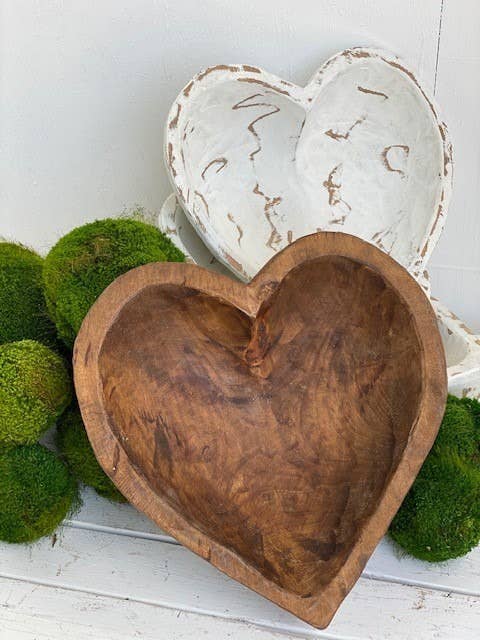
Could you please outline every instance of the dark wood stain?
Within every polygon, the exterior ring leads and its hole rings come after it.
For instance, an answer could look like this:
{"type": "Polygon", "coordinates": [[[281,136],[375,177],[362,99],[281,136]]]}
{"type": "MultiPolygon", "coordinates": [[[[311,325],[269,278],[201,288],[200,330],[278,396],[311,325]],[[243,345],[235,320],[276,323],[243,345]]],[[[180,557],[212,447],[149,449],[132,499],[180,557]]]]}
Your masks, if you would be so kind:
{"type": "Polygon", "coordinates": [[[388,95],[382,92],[366,88],[361,86],[357,86],[357,90],[364,93],[373,95],[381,97],[383,97],[385,100],[389,98],[388,95]]]}
{"type": "Polygon", "coordinates": [[[256,78],[252,78],[239,77],[236,81],[241,82],[257,84],[281,94],[290,96],[290,92],[279,87],[266,82],[256,78]]]}
{"type": "Polygon", "coordinates": [[[244,64],[243,66],[243,70],[248,72],[257,73],[261,73],[261,71],[259,68],[252,66],[244,64]]]}
{"type": "Polygon", "coordinates": [[[388,158],[388,154],[390,150],[396,148],[401,149],[404,153],[406,157],[409,157],[410,149],[408,145],[400,144],[393,144],[395,145],[390,145],[384,148],[381,155],[382,161],[384,165],[388,171],[401,174],[403,176],[405,171],[392,167],[388,158]]]}
{"type": "Polygon", "coordinates": [[[362,117],[356,120],[349,128],[344,134],[342,134],[331,129],[325,131],[325,135],[326,135],[337,141],[342,140],[346,140],[349,138],[352,131],[356,126],[364,122],[366,116],[362,116],[362,117]]]}
{"type": "Polygon", "coordinates": [[[180,103],[177,103],[177,111],[175,115],[171,120],[169,124],[169,128],[172,129],[176,128],[178,124],[178,122],[182,107],[180,103]]]}
{"type": "Polygon", "coordinates": [[[237,66],[220,64],[212,67],[207,68],[206,70],[202,72],[197,75],[197,81],[200,81],[212,73],[220,71],[228,71],[234,73],[239,71],[241,69],[237,66]]]}
{"type": "Polygon", "coordinates": [[[218,164],[219,165],[216,170],[216,173],[218,173],[226,166],[228,162],[227,158],[223,157],[219,157],[214,159],[207,164],[203,170],[201,174],[201,178],[205,181],[205,174],[208,170],[208,169],[214,165],[218,164]]]}

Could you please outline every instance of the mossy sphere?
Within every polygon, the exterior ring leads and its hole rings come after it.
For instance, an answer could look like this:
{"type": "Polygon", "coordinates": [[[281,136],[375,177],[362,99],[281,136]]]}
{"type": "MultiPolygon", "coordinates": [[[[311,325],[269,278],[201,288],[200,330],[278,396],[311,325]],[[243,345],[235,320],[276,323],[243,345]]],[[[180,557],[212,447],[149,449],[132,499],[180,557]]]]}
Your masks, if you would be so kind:
{"type": "Polygon", "coordinates": [[[105,288],[119,276],[133,268],[152,262],[173,261],[180,262],[184,261],[184,256],[165,235],[153,226],[137,220],[125,219],[107,219],[87,224],[72,231],[62,238],[52,249],[45,260],[43,275],[48,310],[57,327],[60,336],[68,346],[72,346],[84,318],[92,305],[105,288]]]}
{"type": "Polygon", "coordinates": [[[462,461],[456,456],[433,456],[428,458],[401,508],[392,522],[390,533],[393,539],[412,555],[420,559],[432,562],[442,561],[461,556],[467,553],[480,542],[480,470],[462,461]]]}
{"type": "Polygon", "coordinates": [[[78,504],[77,484],[66,467],[53,452],[38,444],[27,446],[20,446],[0,452],[0,539],[12,543],[21,543],[30,542],[53,532],[61,522],[78,504]]]}
{"type": "Polygon", "coordinates": [[[48,315],[43,292],[42,274],[43,266],[43,259],[34,252],[20,245],[6,242],[0,242],[0,344],[28,339],[36,340],[51,346],[55,345],[56,330],[48,315]]]}
{"type": "Polygon", "coordinates": [[[449,396],[444,417],[434,446],[390,527],[390,536],[409,553],[418,558],[432,562],[441,561],[461,556],[467,553],[480,542],[480,402],[470,399],[461,399],[449,396]]]}
{"type": "Polygon", "coordinates": [[[476,405],[480,405],[477,401],[449,396],[444,415],[439,431],[432,450],[432,454],[436,455],[449,454],[456,454],[462,458],[470,460],[479,452],[480,437],[472,409],[476,405]]]}
{"type": "Polygon", "coordinates": [[[99,495],[113,501],[125,503],[125,499],[99,465],[91,446],[78,408],[73,406],[63,414],[57,424],[56,443],[59,451],[73,474],[80,482],[95,489],[99,495]]]}
{"type": "Polygon", "coordinates": [[[64,362],[60,356],[44,345],[30,340],[0,345],[0,448],[21,444],[33,444],[55,421],[71,401],[72,388],[71,380],[64,362]]]}

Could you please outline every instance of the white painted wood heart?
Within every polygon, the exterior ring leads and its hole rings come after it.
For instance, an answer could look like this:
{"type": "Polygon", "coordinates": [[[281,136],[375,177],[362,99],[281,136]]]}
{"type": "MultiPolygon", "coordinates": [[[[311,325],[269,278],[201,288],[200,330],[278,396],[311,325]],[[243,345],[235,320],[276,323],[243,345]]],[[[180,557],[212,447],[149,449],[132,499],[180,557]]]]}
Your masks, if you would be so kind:
{"type": "Polygon", "coordinates": [[[215,256],[246,281],[251,277],[279,250],[299,237],[318,230],[346,231],[373,243],[396,259],[416,277],[420,276],[441,231],[450,195],[452,170],[451,147],[445,126],[438,118],[437,111],[413,75],[396,58],[376,50],[358,48],[344,51],[327,60],[304,89],[248,65],[219,65],[201,72],[184,88],[173,105],[166,126],[165,151],[168,170],[176,192],[190,221],[215,256]]]}

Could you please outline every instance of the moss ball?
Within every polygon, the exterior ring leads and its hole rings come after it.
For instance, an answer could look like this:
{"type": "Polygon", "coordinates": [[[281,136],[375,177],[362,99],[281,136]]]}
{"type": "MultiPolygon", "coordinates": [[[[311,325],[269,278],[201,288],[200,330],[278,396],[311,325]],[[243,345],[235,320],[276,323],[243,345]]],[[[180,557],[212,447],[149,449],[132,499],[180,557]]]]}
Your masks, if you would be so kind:
{"type": "Polygon", "coordinates": [[[60,356],[44,345],[30,340],[0,345],[0,448],[23,444],[33,444],[55,421],[71,401],[72,387],[70,378],[64,362],[60,356]]]}
{"type": "Polygon", "coordinates": [[[474,400],[449,396],[444,417],[434,445],[411,489],[391,525],[389,532],[392,538],[410,554],[420,559],[432,562],[442,561],[465,555],[480,542],[480,403],[474,400]]]}
{"type": "Polygon", "coordinates": [[[427,460],[391,526],[390,533],[393,539],[412,555],[420,559],[432,562],[442,561],[461,556],[467,553],[480,542],[480,471],[465,463],[455,456],[434,456],[427,460]]]}
{"type": "Polygon", "coordinates": [[[476,401],[468,399],[449,396],[444,415],[437,437],[433,446],[431,454],[437,455],[448,454],[456,454],[462,458],[471,459],[479,452],[480,439],[477,434],[477,428],[472,409],[472,403],[480,404],[476,401]]]}
{"type": "Polygon", "coordinates": [[[34,252],[18,244],[5,242],[0,242],[0,344],[28,339],[36,340],[51,346],[55,345],[56,330],[48,315],[43,292],[42,274],[43,266],[43,259],[34,252]]]}
{"type": "Polygon", "coordinates": [[[21,543],[30,542],[53,532],[60,523],[78,504],[78,492],[76,483],[66,467],[53,452],[38,444],[27,446],[21,446],[0,452],[0,539],[12,543],[21,543]]]}
{"type": "Polygon", "coordinates": [[[45,292],[48,310],[60,336],[68,346],[72,346],[84,318],[92,305],[105,288],[119,276],[133,268],[152,262],[173,261],[180,262],[184,261],[184,256],[165,235],[155,227],[137,220],[125,219],[107,219],[87,224],[72,231],[62,238],[52,249],[45,260],[43,275],[45,292]]]}
{"type": "Polygon", "coordinates": [[[85,485],[93,487],[99,495],[115,502],[126,502],[126,500],[100,466],[91,447],[78,407],[73,406],[63,414],[57,424],[56,443],[59,451],[75,477],[85,485]]]}
{"type": "Polygon", "coordinates": [[[462,398],[461,401],[464,405],[468,407],[474,420],[477,437],[477,441],[480,441],[480,403],[478,400],[470,398],[462,398]]]}

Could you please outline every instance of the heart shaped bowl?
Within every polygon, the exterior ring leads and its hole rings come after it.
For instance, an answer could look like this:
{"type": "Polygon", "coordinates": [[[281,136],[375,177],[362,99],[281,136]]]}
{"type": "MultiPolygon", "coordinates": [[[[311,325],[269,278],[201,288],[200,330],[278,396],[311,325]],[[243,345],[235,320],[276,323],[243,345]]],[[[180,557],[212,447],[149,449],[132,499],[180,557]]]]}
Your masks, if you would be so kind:
{"type": "Polygon", "coordinates": [[[301,239],[278,254],[248,285],[190,264],[151,264],[135,269],[116,280],[100,297],[85,319],[75,345],[74,360],[75,385],[88,434],[101,465],[127,499],[185,545],[224,572],[315,626],[325,627],[359,575],[404,498],[434,440],[445,408],[446,376],[443,348],[432,308],[418,284],[398,263],[371,245],[347,234],[319,233],[301,239]]]}
{"type": "MultiPolygon", "coordinates": [[[[448,380],[448,389],[450,393],[459,397],[465,396],[480,399],[480,336],[475,334],[469,327],[435,298],[429,298],[435,312],[446,355],[448,380]]],[[[163,204],[158,220],[158,225],[161,231],[165,233],[187,257],[190,262],[209,269],[223,273],[231,273],[226,267],[215,258],[202,241],[189,221],[175,194],[170,194],[163,204]]],[[[430,295],[430,285],[427,272],[417,275],[417,280],[429,297],[430,295]]]]}
{"type": "Polygon", "coordinates": [[[343,51],[324,63],[304,89],[249,65],[217,65],[198,74],[180,93],[171,109],[166,125],[165,144],[166,165],[174,188],[189,219],[213,254],[245,281],[251,278],[274,254],[299,237],[321,230],[346,232],[365,239],[385,251],[416,276],[420,276],[441,231],[451,192],[451,147],[445,125],[439,119],[436,108],[414,76],[396,57],[376,50],[359,48],[343,51]]]}

